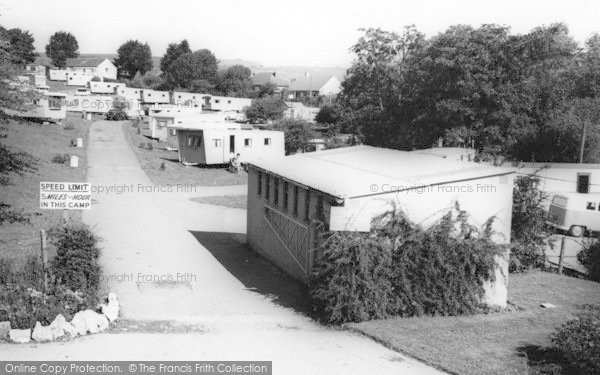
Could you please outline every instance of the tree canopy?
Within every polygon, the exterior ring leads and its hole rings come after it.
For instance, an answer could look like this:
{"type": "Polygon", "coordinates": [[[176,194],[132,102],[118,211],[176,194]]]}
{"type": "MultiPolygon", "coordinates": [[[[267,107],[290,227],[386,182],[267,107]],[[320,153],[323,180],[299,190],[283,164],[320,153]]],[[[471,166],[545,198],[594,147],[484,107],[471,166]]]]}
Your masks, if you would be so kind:
{"type": "Polygon", "coordinates": [[[64,67],[66,63],[66,58],[75,58],[79,56],[78,43],[75,37],[71,33],[63,31],[58,31],[51,36],[48,44],[45,48],[46,54],[51,60],[53,65],[59,67],[64,67]]]}
{"type": "Polygon", "coordinates": [[[278,96],[266,96],[254,99],[253,98],[251,105],[244,110],[246,118],[251,121],[258,121],[263,122],[282,119],[286,107],[285,102],[278,96]]]}
{"type": "Polygon", "coordinates": [[[598,153],[590,148],[600,145],[593,99],[600,88],[600,36],[592,35],[585,50],[579,48],[563,23],[539,27],[524,35],[512,35],[506,26],[484,25],[478,28],[462,25],[451,26],[446,31],[428,39],[411,25],[400,34],[379,29],[367,29],[352,48],[356,58],[347,73],[339,100],[342,107],[342,127],[362,133],[368,144],[403,149],[431,146],[441,136],[449,146],[471,146],[482,150],[493,146],[512,159],[544,161],[572,161],[577,159],[577,148],[584,124],[588,124],[585,161],[594,161],[598,153]],[[557,143],[566,145],[556,150],[557,143]]]}
{"type": "Polygon", "coordinates": [[[32,34],[28,31],[21,30],[20,28],[6,29],[0,26],[0,33],[3,37],[3,39],[9,42],[10,48],[10,55],[13,63],[19,66],[34,62],[37,55],[33,44],[34,40],[32,34]]]}
{"type": "Polygon", "coordinates": [[[167,73],[171,64],[179,57],[182,55],[187,54],[192,52],[189,46],[188,41],[184,39],[179,43],[173,43],[169,44],[165,53],[160,61],[160,69],[163,73],[167,73]]]}
{"type": "Polygon", "coordinates": [[[218,61],[212,52],[207,49],[202,49],[191,53],[186,53],[181,55],[170,64],[167,73],[167,77],[173,88],[193,89],[208,90],[212,88],[216,82],[217,69],[218,61]]]}
{"type": "Polygon", "coordinates": [[[235,97],[248,97],[252,90],[251,72],[249,68],[239,64],[231,66],[224,70],[217,73],[217,79],[216,90],[223,95],[235,97]]]}
{"type": "Polygon", "coordinates": [[[120,46],[117,52],[118,56],[114,62],[118,69],[120,75],[133,78],[138,72],[142,75],[149,71],[153,68],[152,54],[149,45],[146,43],[142,43],[136,40],[129,40],[120,46]]]}

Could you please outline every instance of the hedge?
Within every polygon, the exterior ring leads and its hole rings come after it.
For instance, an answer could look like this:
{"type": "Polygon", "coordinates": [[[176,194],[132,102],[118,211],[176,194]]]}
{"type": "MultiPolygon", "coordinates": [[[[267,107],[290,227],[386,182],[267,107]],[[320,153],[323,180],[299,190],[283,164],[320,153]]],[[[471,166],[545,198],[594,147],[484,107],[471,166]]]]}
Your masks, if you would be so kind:
{"type": "Polygon", "coordinates": [[[496,257],[505,254],[506,248],[491,241],[493,217],[480,228],[469,225],[466,213],[457,206],[455,210],[450,211],[438,222],[427,229],[411,223],[402,212],[392,211],[374,220],[371,233],[332,232],[317,250],[310,285],[313,308],[319,319],[330,324],[338,324],[384,318],[391,316],[440,315],[453,315],[473,313],[486,308],[483,303],[485,280],[495,281],[496,257]]]}

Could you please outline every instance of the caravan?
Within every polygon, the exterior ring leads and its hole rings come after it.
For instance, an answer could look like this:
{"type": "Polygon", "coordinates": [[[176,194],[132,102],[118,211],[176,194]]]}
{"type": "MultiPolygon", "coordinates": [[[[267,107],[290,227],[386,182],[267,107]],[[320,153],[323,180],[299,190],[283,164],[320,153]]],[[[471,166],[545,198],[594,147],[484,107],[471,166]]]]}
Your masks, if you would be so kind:
{"type": "Polygon", "coordinates": [[[581,237],[587,232],[600,231],[600,193],[594,193],[586,194],[578,193],[556,193],[553,197],[549,207],[550,220],[547,222],[552,226],[562,230],[568,231],[570,235],[577,237],[581,237]]]}

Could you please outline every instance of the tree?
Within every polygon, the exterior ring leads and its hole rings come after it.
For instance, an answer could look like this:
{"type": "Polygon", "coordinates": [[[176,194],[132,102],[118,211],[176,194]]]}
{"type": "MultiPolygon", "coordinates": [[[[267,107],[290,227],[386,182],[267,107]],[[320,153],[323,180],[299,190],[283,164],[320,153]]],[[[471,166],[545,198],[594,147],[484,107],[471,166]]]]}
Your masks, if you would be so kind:
{"type": "Polygon", "coordinates": [[[143,75],[152,69],[153,65],[151,50],[147,43],[142,44],[142,43],[136,40],[129,40],[120,46],[117,52],[118,56],[114,62],[117,67],[120,74],[127,77],[134,77],[138,71],[143,75]]]}
{"type": "Polygon", "coordinates": [[[329,124],[333,125],[338,123],[341,119],[341,108],[337,105],[326,105],[322,106],[316,116],[315,121],[321,124],[329,124]]]}
{"type": "Polygon", "coordinates": [[[58,31],[50,37],[49,44],[45,46],[46,55],[50,57],[54,66],[61,67],[65,67],[67,58],[75,58],[79,56],[78,43],[75,37],[71,33],[63,31],[58,31]]]}
{"type": "Polygon", "coordinates": [[[10,43],[10,53],[12,57],[12,62],[17,65],[21,66],[34,61],[37,55],[34,51],[35,49],[33,45],[34,39],[32,35],[28,31],[24,31],[18,28],[7,30],[0,26],[0,34],[2,34],[4,39],[10,43]]]}
{"type": "Polygon", "coordinates": [[[187,54],[192,52],[189,46],[188,41],[184,39],[179,44],[175,43],[169,44],[166,51],[164,55],[160,61],[160,70],[164,73],[168,73],[170,65],[182,55],[187,54]]]}
{"type": "Polygon", "coordinates": [[[226,96],[241,97],[247,97],[250,93],[252,84],[251,77],[251,73],[250,69],[242,65],[233,65],[223,71],[218,72],[216,89],[222,94],[226,96]]]}
{"type": "Polygon", "coordinates": [[[309,151],[310,146],[309,141],[315,137],[315,133],[311,129],[311,125],[307,121],[296,119],[284,119],[274,124],[273,128],[284,132],[286,155],[309,151]]]}
{"type": "MultiPolygon", "coordinates": [[[[16,110],[23,110],[27,109],[31,100],[37,97],[36,93],[32,90],[23,90],[24,86],[18,84],[16,79],[19,69],[13,62],[18,59],[11,55],[12,48],[8,40],[3,38],[6,36],[0,32],[0,116],[4,117],[3,110],[9,109],[16,110]]],[[[10,177],[15,174],[22,175],[27,172],[33,172],[36,168],[36,159],[31,155],[24,152],[13,152],[0,142],[0,186],[5,186],[10,184],[10,177]]],[[[13,210],[10,205],[0,200],[0,224],[7,222],[11,223],[18,222],[26,223],[29,222],[29,218],[21,212],[13,210]]],[[[6,137],[3,134],[0,138],[6,137]]]]}
{"type": "Polygon", "coordinates": [[[201,49],[192,53],[187,53],[180,56],[170,64],[167,72],[169,80],[173,87],[179,87],[185,89],[191,89],[193,81],[203,80],[211,84],[215,84],[218,62],[213,53],[209,50],[205,49],[201,49]]]}
{"type": "Polygon", "coordinates": [[[258,121],[263,122],[282,119],[285,108],[285,103],[279,96],[266,96],[259,98],[253,99],[251,105],[245,109],[245,115],[248,120],[253,121],[258,121]]]}

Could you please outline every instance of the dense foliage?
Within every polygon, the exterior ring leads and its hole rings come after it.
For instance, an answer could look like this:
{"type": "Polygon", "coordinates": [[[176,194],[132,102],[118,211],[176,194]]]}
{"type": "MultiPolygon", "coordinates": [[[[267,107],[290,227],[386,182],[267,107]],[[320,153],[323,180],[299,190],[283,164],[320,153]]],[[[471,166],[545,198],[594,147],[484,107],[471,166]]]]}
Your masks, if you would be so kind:
{"type": "Polygon", "coordinates": [[[265,122],[274,120],[278,120],[282,118],[286,107],[283,99],[276,95],[266,96],[253,99],[251,105],[245,108],[244,112],[247,119],[252,122],[265,122]]]}
{"type": "Polygon", "coordinates": [[[78,43],[75,37],[71,33],[63,31],[58,31],[51,36],[49,42],[45,48],[46,55],[51,59],[53,65],[57,67],[65,67],[67,58],[75,58],[79,56],[78,43]]]}
{"type": "Polygon", "coordinates": [[[184,54],[192,53],[189,44],[187,40],[183,40],[179,43],[171,43],[169,44],[165,53],[160,61],[160,70],[164,73],[168,73],[170,69],[170,65],[179,57],[184,54]]]}
{"type": "Polygon", "coordinates": [[[164,72],[167,82],[171,88],[178,88],[187,89],[196,92],[210,92],[216,83],[217,68],[218,62],[213,53],[207,49],[202,49],[194,52],[186,53],[182,54],[173,61],[168,67],[166,72],[164,72]]]}
{"type": "Polygon", "coordinates": [[[302,152],[310,151],[310,146],[309,141],[315,137],[315,133],[311,129],[311,124],[304,120],[296,119],[291,119],[285,118],[273,124],[273,129],[276,130],[283,131],[284,133],[285,151],[287,155],[302,152]]]}
{"type": "Polygon", "coordinates": [[[216,91],[222,95],[236,97],[248,97],[251,95],[252,91],[251,70],[243,65],[233,65],[224,70],[217,72],[217,80],[216,91]]]}
{"type": "Polygon", "coordinates": [[[600,239],[594,243],[591,243],[579,252],[577,256],[578,260],[581,264],[585,266],[588,271],[588,275],[591,279],[595,281],[600,282],[600,239]]]}
{"type": "Polygon", "coordinates": [[[511,228],[511,250],[509,271],[514,272],[519,272],[534,268],[540,268],[544,267],[546,258],[545,251],[549,243],[551,233],[546,226],[546,222],[548,219],[548,213],[544,207],[544,203],[548,198],[546,194],[539,189],[539,178],[535,175],[528,175],[524,176],[518,176],[515,180],[513,191],[513,204],[511,228]]]}
{"type": "Polygon", "coordinates": [[[483,301],[484,293],[483,284],[485,280],[495,281],[496,258],[504,253],[504,248],[491,241],[491,218],[481,229],[469,224],[466,213],[457,206],[455,210],[449,212],[438,222],[426,230],[412,223],[400,212],[390,212],[375,220],[374,230],[367,234],[344,232],[335,232],[328,237],[317,251],[313,274],[310,285],[314,308],[319,317],[328,323],[335,324],[352,321],[356,322],[395,315],[401,316],[430,315],[454,315],[472,313],[484,308],[483,301]]]}
{"type": "Polygon", "coordinates": [[[142,43],[136,40],[129,40],[120,46],[117,52],[118,56],[114,61],[114,63],[117,68],[120,75],[126,77],[134,77],[139,72],[142,76],[153,68],[153,63],[151,49],[147,43],[142,43]]]}
{"type": "Polygon", "coordinates": [[[567,322],[557,330],[551,337],[553,343],[559,350],[570,366],[574,368],[573,373],[590,374],[596,374],[600,373],[600,306],[587,306],[584,311],[575,318],[567,322]]]}
{"type": "Polygon", "coordinates": [[[4,40],[8,41],[10,46],[10,54],[12,58],[11,62],[18,66],[22,66],[28,63],[31,63],[35,61],[37,54],[35,53],[34,40],[32,34],[28,31],[19,29],[21,28],[6,29],[0,26],[0,34],[4,40]]]}
{"type": "Polygon", "coordinates": [[[367,29],[352,48],[356,60],[347,72],[339,102],[343,107],[342,128],[364,134],[367,144],[402,149],[429,147],[440,137],[445,137],[448,146],[498,147],[504,155],[521,160],[572,162],[578,160],[582,132],[586,127],[586,139],[583,160],[587,162],[599,161],[600,131],[597,125],[600,114],[598,94],[600,90],[600,36],[592,36],[583,50],[579,48],[562,23],[537,28],[524,35],[512,35],[506,26],[484,25],[478,28],[462,25],[451,26],[446,31],[428,39],[414,27],[408,27],[400,34],[379,29],[367,29]]]}
{"type": "Polygon", "coordinates": [[[81,291],[94,296],[99,285],[100,269],[98,262],[100,251],[97,245],[99,240],[90,229],[83,225],[68,224],[54,229],[49,232],[52,242],[57,249],[55,257],[52,260],[52,273],[56,283],[69,289],[75,291],[81,291]]]}

